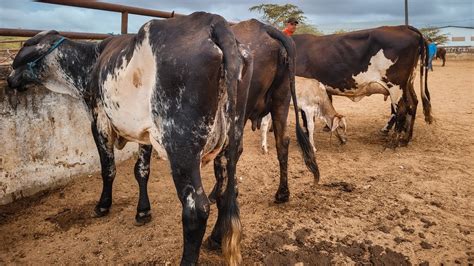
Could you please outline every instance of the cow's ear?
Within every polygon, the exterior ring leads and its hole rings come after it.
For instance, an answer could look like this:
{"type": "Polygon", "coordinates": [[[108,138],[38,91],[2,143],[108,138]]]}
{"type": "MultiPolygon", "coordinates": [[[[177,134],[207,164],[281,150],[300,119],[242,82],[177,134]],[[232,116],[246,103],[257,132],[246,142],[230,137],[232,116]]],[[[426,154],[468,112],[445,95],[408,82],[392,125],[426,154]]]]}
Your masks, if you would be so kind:
{"type": "Polygon", "coordinates": [[[53,44],[57,39],[58,32],[54,30],[49,30],[51,31],[47,31],[39,33],[33,37],[27,40],[24,45],[20,50],[12,63],[12,67],[15,69],[32,61],[38,58],[49,50],[53,44]]]}
{"type": "Polygon", "coordinates": [[[43,38],[49,35],[60,35],[58,34],[60,33],[55,30],[50,30],[48,31],[43,31],[37,34],[31,38],[26,41],[25,40],[24,46],[30,46],[38,44],[43,38]]]}
{"type": "Polygon", "coordinates": [[[21,48],[14,60],[12,64],[13,69],[15,69],[30,62],[39,57],[43,53],[42,49],[38,49],[38,47],[34,46],[24,46],[26,47],[21,48]]]}
{"type": "Polygon", "coordinates": [[[335,131],[339,126],[340,118],[337,116],[336,116],[333,118],[331,131],[335,131]]]}

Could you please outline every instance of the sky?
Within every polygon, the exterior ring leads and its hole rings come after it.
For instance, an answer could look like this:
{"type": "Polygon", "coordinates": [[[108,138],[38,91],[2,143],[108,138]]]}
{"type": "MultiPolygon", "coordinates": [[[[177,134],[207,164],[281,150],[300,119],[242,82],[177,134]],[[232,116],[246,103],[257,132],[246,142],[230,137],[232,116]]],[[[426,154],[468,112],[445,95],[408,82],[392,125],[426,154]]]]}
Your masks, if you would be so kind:
{"type": "MultiPolygon", "coordinates": [[[[220,14],[228,20],[236,22],[253,18],[261,19],[261,14],[249,11],[249,7],[263,3],[271,3],[280,4],[291,3],[302,9],[308,19],[308,23],[313,25],[326,34],[342,29],[347,31],[386,25],[395,25],[404,24],[404,0],[335,0],[263,1],[239,0],[227,1],[205,0],[184,0],[164,1],[142,0],[105,0],[107,2],[134,6],[184,14],[189,14],[195,11],[205,11],[220,14]]],[[[103,33],[120,33],[120,23],[121,17],[120,13],[39,3],[28,0],[0,0],[0,28],[11,28],[36,29],[40,30],[53,29],[61,31],[73,31],[103,33]]],[[[409,23],[415,27],[438,26],[474,26],[474,0],[409,0],[409,23]]],[[[144,23],[153,18],[143,16],[129,15],[129,32],[136,32],[144,23]]]]}

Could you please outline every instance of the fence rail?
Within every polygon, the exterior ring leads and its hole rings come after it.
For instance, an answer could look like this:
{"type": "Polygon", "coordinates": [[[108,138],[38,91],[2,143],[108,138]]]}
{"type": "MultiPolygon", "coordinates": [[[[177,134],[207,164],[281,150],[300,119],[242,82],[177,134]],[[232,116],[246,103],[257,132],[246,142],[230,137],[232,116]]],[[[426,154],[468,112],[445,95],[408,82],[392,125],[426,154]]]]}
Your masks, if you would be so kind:
{"type": "MultiPolygon", "coordinates": [[[[182,14],[178,14],[173,11],[171,12],[167,12],[156,10],[123,5],[91,0],[35,0],[36,2],[76,7],[93,9],[121,13],[121,34],[128,34],[128,15],[130,14],[139,15],[162,18],[170,18],[180,16],[185,16],[182,14]]],[[[59,33],[63,36],[73,39],[103,40],[113,35],[111,34],[80,32],[60,31],[59,33]]],[[[27,29],[0,28],[0,36],[31,37],[42,31],[43,30],[27,29]]],[[[7,49],[0,49],[0,65],[8,64],[10,60],[18,50],[14,48],[9,48],[7,49]]],[[[11,40],[0,41],[0,43],[12,43],[19,42],[19,48],[21,47],[24,41],[11,40]]]]}
{"type": "Polygon", "coordinates": [[[442,48],[445,48],[447,53],[462,54],[474,54],[474,47],[458,46],[446,46],[442,48]]]}
{"type": "MultiPolygon", "coordinates": [[[[59,32],[62,36],[74,39],[84,39],[101,40],[109,37],[113,35],[111,34],[92,33],[82,32],[77,32],[61,31],[59,32]]],[[[42,30],[23,29],[1,28],[0,29],[0,36],[6,36],[27,37],[31,37],[42,31],[42,30]]]]}
{"type": "Polygon", "coordinates": [[[128,34],[128,14],[131,14],[147,16],[162,18],[170,18],[179,16],[183,16],[183,14],[178,14],[173,11],[171,12],[167,12],[156,10],[142,8],[130,6],[109,3],[97,1],[91,1],[65,0],[36,0],[36,2],[52,4],[85,8],[107,11],[122,13],[121,22],[121,34],[128,34]]]}

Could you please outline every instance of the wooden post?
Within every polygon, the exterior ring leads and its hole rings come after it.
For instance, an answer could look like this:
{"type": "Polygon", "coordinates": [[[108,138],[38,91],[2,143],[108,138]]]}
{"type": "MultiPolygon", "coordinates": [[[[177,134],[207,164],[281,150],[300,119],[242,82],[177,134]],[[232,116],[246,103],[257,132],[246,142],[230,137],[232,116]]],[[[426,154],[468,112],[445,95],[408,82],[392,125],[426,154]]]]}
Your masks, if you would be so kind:
{"type": "Polygon", "coordinates": [[[128,32],[128,12],[122,12],[121,25],[121,34],[127,34],[128,32]]]}

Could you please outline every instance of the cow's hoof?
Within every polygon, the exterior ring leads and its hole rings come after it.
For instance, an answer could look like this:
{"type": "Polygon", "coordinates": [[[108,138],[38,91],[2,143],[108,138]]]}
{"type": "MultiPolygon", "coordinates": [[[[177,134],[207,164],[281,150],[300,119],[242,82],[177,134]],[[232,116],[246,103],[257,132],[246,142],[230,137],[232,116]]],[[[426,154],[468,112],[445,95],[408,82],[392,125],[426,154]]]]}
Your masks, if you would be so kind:
{"type": "Polygon", "coordinates": [[[381,129],[380,130],[381,134],[385,136],[387,136],[389,134],[390,130],[383,128],[381,129]]]}
{"type": "Polygon", "coordinates": [[[209,236],[206,240],[204,246],[206,249],[210,250],[217,251],[221,250],[221,243],[213,239],[212,236],[209,236]]]}
{"type": "Polygon", "coordinates": [[[110,208],[103,208],[98,205],[97,205],[94,210],[96,218],[97,217],[103,217],[109,214],[110,210],[110,208]]]}
{"type": "Polygon", "coordinates": [[[281,190],[279,189],[276,194],[275,196],[275,200],[274,202],[278,204],[288,202],[289,200],[289,196],[290,194],[288,190],[287,189],[281,190]]]}
{"type": "Polygon", "coordinates": [[[135,217],[135,225],[137,226],[141,226],[146,224],[150,222],[152,218],[151,213],[151,211],[146,211],[144,212],[138,212],[135,217]]]}
{"type": "Polygon", "coordinates": [[[409,140],[405,139],[400,139],[398,143],[398,147],[404,147],[408,146],[409,140]]]}

